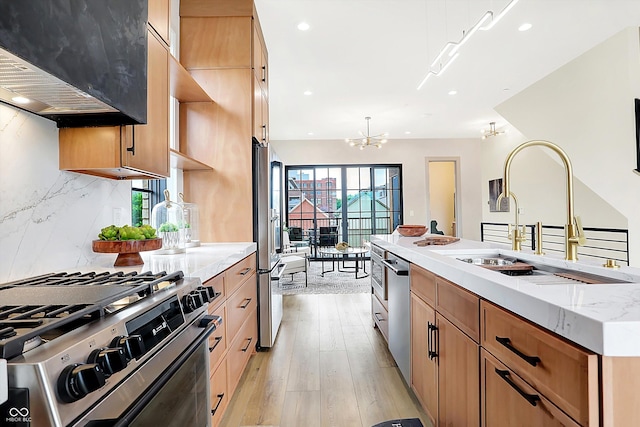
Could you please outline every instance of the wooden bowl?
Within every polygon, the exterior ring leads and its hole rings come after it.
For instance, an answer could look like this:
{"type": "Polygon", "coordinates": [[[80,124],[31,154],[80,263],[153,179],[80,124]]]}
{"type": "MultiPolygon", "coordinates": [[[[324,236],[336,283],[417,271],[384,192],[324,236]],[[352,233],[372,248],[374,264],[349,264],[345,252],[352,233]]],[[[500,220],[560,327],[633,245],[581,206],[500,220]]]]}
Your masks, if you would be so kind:
{"type": "Polygon", "coordinates": [[[92,240],[92,251],[99,253],[119,253],[113,266],[132,266],[145,264],[138,252],[156,250],[162,247],[162,238],[154,238],[156,239],[138,240],[112,241],[102,240],[92,240]]]}
{"type": "Polygon", "coordinates": [[[426,233],[427,227],[423,225],[400,225],[396,228],[400,235],[407,237],[417,237],[421,236],[426,233]]]}

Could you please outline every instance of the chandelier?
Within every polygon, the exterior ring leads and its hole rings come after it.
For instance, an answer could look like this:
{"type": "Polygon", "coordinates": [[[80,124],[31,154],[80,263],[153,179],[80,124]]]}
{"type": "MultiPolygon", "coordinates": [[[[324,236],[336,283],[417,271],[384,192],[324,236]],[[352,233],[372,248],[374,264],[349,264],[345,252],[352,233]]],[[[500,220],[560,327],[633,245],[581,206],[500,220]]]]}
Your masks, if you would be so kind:
{"type": "Polygon", "coordinates": [[[505,133],[505,131],[497,131],[495,127],[495,122],[491,122],[489,123],[490,127],[488,130],[484,129],[481,131],[483,134],[482,139],[487,139],[488,137],[495,136],[505,133]]]}
{"type": "Polygon", "coordinates": [[[366,134],[359,132],[362,136],[361,138],[349,138],[345,139],[346,143],[353,147],[358,147],[361,151],[366,147],[372,147],[381,148],[383,144],[387,142],[387,133],[384,133],[376,135],[370,135],[369,122],[372,117],[364,117],[367,122],[367,129],[366,134]]]}

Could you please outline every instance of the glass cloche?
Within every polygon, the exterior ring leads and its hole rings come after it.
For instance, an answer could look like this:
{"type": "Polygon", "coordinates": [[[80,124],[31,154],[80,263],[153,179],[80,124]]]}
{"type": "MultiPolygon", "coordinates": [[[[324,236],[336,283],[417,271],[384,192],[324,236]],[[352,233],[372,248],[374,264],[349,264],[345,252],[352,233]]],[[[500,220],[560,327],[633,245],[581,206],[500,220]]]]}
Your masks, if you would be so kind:
{"type": "Polygon", "coordinates": [[[155,205],[152,210],[151,217],[151,226],[155,228],[157,233],[158,237],[162,238],[162,248],[155,252],[158,254],[172,254],[183,253],[186,251],[185,238],[185,227],[184,212],[181,205],[171,201],[169,191],[165,189],[164,194],[166,200],[155,205]]]}
{"type": "Polygon", "coordinates": [[[200,246],[199,231],[199,212],[197,204],[185,202],[183,194],[179,192],[179,197],[183,208],[185,241],[186,247],[195,247],[200,246]]]}

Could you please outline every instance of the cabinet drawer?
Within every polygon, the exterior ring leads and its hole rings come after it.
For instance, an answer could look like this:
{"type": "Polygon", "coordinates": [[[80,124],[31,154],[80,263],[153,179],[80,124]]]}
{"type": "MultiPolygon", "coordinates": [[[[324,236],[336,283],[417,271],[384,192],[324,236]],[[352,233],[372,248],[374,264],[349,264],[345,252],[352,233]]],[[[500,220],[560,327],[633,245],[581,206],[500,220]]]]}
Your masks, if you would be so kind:
{"type": "Polygon", "coordinates": [[[375,324],[378,328],[387,342],[388,342],[389,327],[388,322],[388,312],[375,294],[371,294],[372,306],[372,312],[375,324]]]}
{"type": "Polygon", "coordinates": [[[209,286],[214,288],[217,294],[219,294],[214,301],[209,304],[210,312],[211,314],[211,309],[217,306],[226,299],[224,283],[225,274],[222,273],[204,282],[202,286],[209,286]]]}
{"type": "Polygon", "coordinates": [[[480,322],[479,318],[480,304],[479,296],[465,290],[458,286],[439,277],[436,278],[437,288],[437,301],[436,310],[441,313],[452,323],[465,333],[477,343],[480,341],[480,322]]]}
{"type": "Polygon", "coordinates": [[[226,291],[226,295],[231,295],[239,287],[255,272],[256,264],[256,258],[254,253],[230,267],[226,272],[225,283],[226,291]]]}
{"type": "MultiPolygon", "coordinates": [[[[233,340],[238,331],[248,316],[257,307],[257,292],[255,280],[250,279],[245,282],[227,301],[226,307],[227,311],[227,325],[226,330],[228,339],[233,340]]],[[[252,275],[251,278],[255,279],[255,275],[252,275]]]]}
{"type": "Polygon", "coordinates": [[[413,264],[410,264],[410,283],[411,291],[413,292],[433,307],[435,306],[436,298],[436,276],[432,273],[424,269],[413,264]]]}
{"type": "Polygon", "coordinates": [[[525,320],[486,301],[482,301],[482,346],[580,424],[585,426],[598,424],[599,417],[598,388],[598,364],[597,355],[588,352],[525,320]]]}
{"type": "Polygon", "coordinates": [[[227,321],[226,310],[226,305],[224,304],[213,309],[209,310],[210,314],[221,316],[223,320],[223,324],[212,333],[209,338],[208,345],[210,357],[210,365],[211,369],[215,369],[220,362],[227,348],[227,343],[225,323],[227,321]]]}
{"type": "Polygon", "coordinates": [[[250,315],[242,326],[240,330],[230,346],[226,360],[228,364],[228,389],[231,397],[236,387],[249,358],[254,351],[257,340],[257,326],[256,309],[250,315]]]}
{"type": "Polygon", "coordinates": [[[210,406],[212,419],[211,419],[213,427],[219,425],[230,398],[228,391],[227,366],[226,360],[217,367],[210,378],[211,398],[211,402],[210,406]]]}
{"type": "Polygon", "coordinates": [[[517,426],[521,427],[556,426],[578,427],[579,425],[525,381],[483,349],[481,360],[481,367],[482,427],[501,426],[517,426]]]}

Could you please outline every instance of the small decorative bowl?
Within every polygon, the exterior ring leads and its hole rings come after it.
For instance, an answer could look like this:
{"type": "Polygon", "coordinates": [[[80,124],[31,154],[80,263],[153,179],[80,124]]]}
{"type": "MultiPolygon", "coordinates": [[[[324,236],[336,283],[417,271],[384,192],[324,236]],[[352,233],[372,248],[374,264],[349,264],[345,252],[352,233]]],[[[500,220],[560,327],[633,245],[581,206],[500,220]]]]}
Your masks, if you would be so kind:
{"type": "Polygon", "coordinates": [[[400,225],[396,228],[400,235],[407,237],[417,237],[421,236],[427,232],[427,227],[423,225],[400,225]]]}
{"type": "Polygon", "coordinates": [[[340,242],[335,245],[336,250],[340,251],[344,251],[348,249],[349,246],[348,243],[344,242],[340,242]]]}

